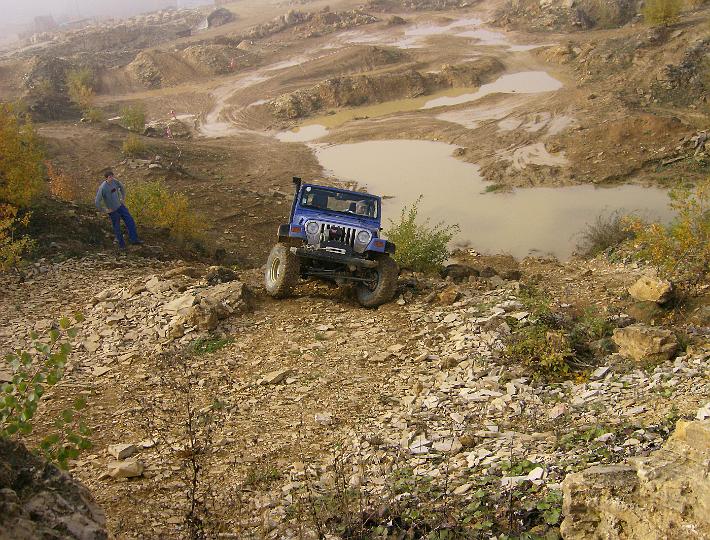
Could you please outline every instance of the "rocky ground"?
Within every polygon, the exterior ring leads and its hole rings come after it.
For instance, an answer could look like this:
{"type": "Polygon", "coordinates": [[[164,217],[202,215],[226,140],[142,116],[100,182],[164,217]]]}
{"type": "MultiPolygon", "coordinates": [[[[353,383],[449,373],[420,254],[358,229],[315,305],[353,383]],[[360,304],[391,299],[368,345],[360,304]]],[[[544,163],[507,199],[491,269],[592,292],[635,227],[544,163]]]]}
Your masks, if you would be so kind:
{"type": "Polygon", "coordinates": [[[601,315],[622,333],[638,328],[653,333],[658,327],[633,326],[627,289],[640,274],[640,269],[600,260],[567,264],[531,260],[511,269],[508,262],[473,257],[477,271],[459,283],[413,275],[401,277],[399,300],[374,311],[360,308],[341,291],[304,285],[295,298],[280,302],[268,301],[260,290],[260,274],[131,258],[115,261],[100,256],[57,263],[40,262],[22,283],[3,282],[1,347],[8,351],[23,342],[32,330],[45,333],[60,316],[78,312],[84,314],[65,378],[43,401],[41,418],[47,422],[79,393],[88,399],[85,421],[92,427],[93,448],[71,464],[71,473],[89,487],[107,513],[109,531],[119,538],[185,537],[192,456],[204,467],[194,492],[207,506],[197,513],[206,529],[248,537],[295,537],[322,526],[337,533],[348,519],[350,527],[370,527],[385,521],[383,512],[398,512],[401,520],[422,501],[438,517],[448,504],[451,519],[488,523],[478,534],[485,538],[487,531],[556,530],[561,517],[535,505],[548,500],[555,510],[561,503],[560,484],[569,473],[648,454],[662,445],[678,418],[690,418],[709,401],[707,336],[690,327],[692,344],[674,358],[665,341],[649,348],[642,338],[633,340],[637,349],[615,335],[623,351],[600,356],[572,378],[537,379],[523,365],[511,364],[504,352],[510,333],[537,319],[535,304],[521,285],[540,273],[560,274],[548,292],[556,313],[572,312],[591,292],[608,310],[601,315]],[[217,400],[221,405],[207,423],[185,428],[192,413],[198,419],[217,400]],[[427,500],[423,485],[436,485],[442,495],[427,500]],[[360,503],[373,515],[365,519],[357,509],[360,503]],[[501,511],[501,496],[515,499],[501,511]],[[564,292],[572,284],[577,305],[564,292]],[[641,347],[637,361],[628,357],[641,347]]]}
{"type": "MultiPolygon", "coordinates": [[[[684,12],[683,24],[670,29],[649,28],[634,18],[584,31],[528,32],[527,28],[496,33],[474,21],[495,22],[503,3],[489,2],[466,6],[444,2],[401,4],[393,16],[393,5],[342,0],[328,8],[319,1],[290,11],[270,2],[260,11],[248,2],[227,6],[236,15],[232,22],[176,39],[174,25],[203,15],[181,11],[128,21],[114,32],[144,32],[146,40],[130,40],[131,48],[116,50],[112,32],[101,42],[102,29],[87,29],[48,43],[44,49],[9,52],[0,62],[0,100],[24,99],[42,123],[37,126],[47,145],[49,156],[77,183],[76,199],[89,198],[104,167],[115,167],[127,183],[159,178],[172,188],[186,193],[209,222],[208,236],[244,265],[258,264],[268,252],[272,232],[287,212],[288,202],[275,193],[289,194],[291,175],[313,178],[326,176],[307,144],[281,142],[274,135],[316,115],[353,111],[354,119],[332,129],[318,142],[341,143],[390,139],[436,140],[458,146],[457,157],[476,164],[494,188],[635,182],[676,186],[680,177],[690,181],[707,174],[708,152],[698,138],[707,127],[705,8],[684,12]],[[554,92],[491,94],[474,103],[429,110],[398,111],[398,100],[425,96],[443,88],[474,87],[520,71],[545,72],[563,85],[554,92]],[[67,99],[66,74],[77,67],[89,67],[95,75],[95,106],[113,121],[96,124],[79,122],[81,113],[67,99]],[[120,148],[129,133],[115,123],[123,105],[145,106],[149,122],[142,159],[127,164],[120,148]],[[360,105],[395,103],[385,118],[356,113],[360,105]],[[81,37],[92,52],[110,51],[111,61],[68,47],[81,37]],[[156,156],[180,165],[174,168],[159,166],[156,156]],[[168,125],[177,138],[175,144],[163,137],[168,125]],[[481,41],[458,35],[457,23],[465,34],[480,35],[481,41]],[[240,227],[254,231],[249,238],[239,232],[240,227]]],[[[536,15],[520,2],[522,19],[534,22],[536,15]]]]}
{"type": "MultiPolygon", "coordinates": [[[[325,175],[310,146],[274,137],[315,115],[354,110],[354,119],[331,129],[321,142],[338,144],[376,139],[423,139],[454,143],[458,158],[479,164],[486,179],[501,188],[627,182],[673,186],[708,174],[706,6],[685,13],[681,26],[651,30],[629,15],[632,3],[582,2],[573,10],[565,3],[497,2],[341,0],[328,8],[319,0],[291,10],[278,3],[230,3],[235,19],[189,36],[183,31],[207,14],[181,12],[132,20],[104,36],[105,28],[89,29],[46,42],[42,51],[15,51],[0,59],[0,100],[29,99],[50,159],[74,178],[73,203],[53,200],[35,211],[32,232],[41,237],[41,255],[19,274],[0,275],[0,354],[28,345],[31,331],[45,336],[61,316],[83,314],[64,380],[43,398],[30,448],[52,427],[55,416],[78,395],[86,397],[85,421],[92,429],[93,448],[70,463],[70,473],[89,488],[106,513],[107,531],[115,538],[187,538],[204,531],[225,538],[367,537],[388,532],[417,538],[448,528],[467,538],[514,537],[524,531],[554,539],[561,529],[572,538],[624,529],[628,522],[658,531],[660,521],[643,521],[647,503],[674,522],[682,513],[684,532],[663,531],[667,538],[702,538],[704,484],[691,464],[702,459],[708,413],[708,288],[674,313],[652,284],[630,287],[649,271],[625,253],[567,262],[458,252],[446,278],[402,273],[396,300],[376,310],[361,309],[348,292],[304,284],[293,298],[276,303],[263,294],[260,267],[289,208],[292,175],[316,179],[325,175]],[[187,197],[209,222],[205,246],[174,246],[158,231],[146,231],[147,245],[123,258],[110,251],[109,225],[86,206],[106,165],[129,186],[156,178],[187,197]],[[445,110],[392,110],[382,118],[357,114],[357,106],[425,96],[442,88],[476,87],[519,71],[545,72],[563,84],[553,92],[496,94],[445,110]],[[148,112],[144,154],[129,158],[120,151],[128,132],[113,121],[85,123],[65,95],[66,71],[85,64],[97,69],[96,105],[111,119],[127,104],[142,104],[148,112]],[[583,353],[567,374],[540,372],[509,355],[513,335],[544,321],[556,329],[543,337],[553,347],[562,329],[587,335],[583,353]],[[668,508],[657,497],[647,461],[675,455],[685,456],[677,471],[694,482],[674,484],[666,500],[687,499],[687,509],[668,508]],[[510,29],[492,45],[449,34],[463,20],[489,40],[480,18],[510,29]],[[667,442],[677,420],[695,418],[705,425],[690,424],[667,442]],[[631,494],[609,478],[617,475],[634,488],[631,494]],[[632,496],[634,510],[614,514],[632,496]],[[602,501],[606,518],[600,519],[593,501],[602,501]],[[127,49],[110,45],[134,37],[127,49]],[[216,254],[227,267],[211,268],[216,254]],[[162,137],[167,126],[177,139],[162,137]]],[[[31,496],[2,476],[2,504],[24,521],[31,496]]]]}

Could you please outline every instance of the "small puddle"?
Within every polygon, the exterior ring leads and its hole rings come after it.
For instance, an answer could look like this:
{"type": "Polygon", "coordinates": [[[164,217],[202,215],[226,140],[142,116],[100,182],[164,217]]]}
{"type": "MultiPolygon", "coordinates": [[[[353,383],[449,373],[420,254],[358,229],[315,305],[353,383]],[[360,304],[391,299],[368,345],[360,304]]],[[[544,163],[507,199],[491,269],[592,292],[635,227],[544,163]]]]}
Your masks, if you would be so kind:
{"type": "Polygon", "coordinates": [[[427,101],[422,108],[427,109],[444,106],[451,106],[478,100],[488,95],[499,93],[510,94],[514,93],[525,94],[533,94],[554,91],[563,87],[562,83],[543,71],[528,71],[504,75],[492,83],[482,85],[475,93],[465,94],[455,97],[442,97],[427,101]]]}
{"type": "Polygon", "coordinates": [[[278,133],[274,136],[279,140],[283,142],[304,142],[313,141],[322,137],[328,133],[328,130],[324,125],[314,124],[296,128],[292,130],[278,133]]]}
{"type": "Polygon", "coordinates": [[[483,180],[478,166],[460,161],[451,155],[456,146],[436,142],[403,140],[399,141],[374,141],[342,145],[314,145],[317,157],[324,168],[339,179],[354,181],[367,187],[371,193],[394,197],[384,201],[385,228],[389,225],[387,218],[396,219],[404,205],[410,205],[421,193],[423,197],[420,209],[421,216],[430,218],[432,222],[458,223],[461,230],[455,242],[465,243],[482,252],[507,253],[520,257],[535,253],[552,254],[564,260],[572,254],[580,232],[602,212],[634,212],[650,219],[669,220],[672,215],[668,207],[668,196],[664,190],[633,185],[599,189],[589,185],[571,187],[518,189],[510,193],[482,193],[489,184],[483,180]]]}

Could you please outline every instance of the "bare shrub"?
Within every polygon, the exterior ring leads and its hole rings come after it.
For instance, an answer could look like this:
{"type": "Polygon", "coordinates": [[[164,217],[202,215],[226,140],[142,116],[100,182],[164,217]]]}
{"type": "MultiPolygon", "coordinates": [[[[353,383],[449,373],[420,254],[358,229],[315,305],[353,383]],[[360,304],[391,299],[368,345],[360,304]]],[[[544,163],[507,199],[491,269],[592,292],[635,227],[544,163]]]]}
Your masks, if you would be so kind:
{"type": "Polygon", "coordinates": [[[591,223],[586,226],[576,247],[576,253],[586,258],[591,258],[602,253],[608,249],[618,246],[625,241],[633,237],[633,233],[628,227],[626,221],[626,217],[620,210],[612,213],[605,213],[601,214],[591,223]]]}

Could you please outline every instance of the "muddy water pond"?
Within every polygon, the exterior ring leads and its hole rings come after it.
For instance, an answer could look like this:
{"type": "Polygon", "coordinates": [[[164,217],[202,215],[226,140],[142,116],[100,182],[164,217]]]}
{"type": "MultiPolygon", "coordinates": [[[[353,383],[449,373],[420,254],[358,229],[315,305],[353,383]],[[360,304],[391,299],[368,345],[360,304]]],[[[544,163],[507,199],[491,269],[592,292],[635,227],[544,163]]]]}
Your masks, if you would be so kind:
{"type": "Polygon", "coordinates": [[[508,253],[518,257],[534,254],[552,254],[563,260],[569,258],[578,242],[580,232],[601,213],[619,211],[637,214],[649,219],[669,220],[668,197],[664,190],[633,185],[626,185],[610,188],[597,188],[589,185],[569,187],[517,189],[509,193],[484,192],[489,183],[484,181],[478,166],[458,160],[452,154],[456,147],[439,142],[399,140],[395,141],[374,141],[342,145],[313,145],[318,159],[326,171],[339,179],[354,181],[367,188],[369,192],[384,196],[383,211],[385,228],[389,219],[397,218],[402,208],[412,203],[421,194],[420,216],[430,218],[432,222],[443,221],[460,225],[460,232],[454,241],[456,245],[467,245],[482,252],[493,253],[508,253]]]}

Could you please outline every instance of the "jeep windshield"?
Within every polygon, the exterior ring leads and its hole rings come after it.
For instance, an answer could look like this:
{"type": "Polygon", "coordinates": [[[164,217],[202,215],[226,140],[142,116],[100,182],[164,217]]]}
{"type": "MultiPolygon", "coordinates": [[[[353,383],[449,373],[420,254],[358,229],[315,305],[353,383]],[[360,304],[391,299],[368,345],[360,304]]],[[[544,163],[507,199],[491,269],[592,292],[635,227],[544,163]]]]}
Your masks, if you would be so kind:
{"type": "Polygon", "coordinates": [[[305,186],[301,192],[300,199],[300,205],[303,207],[326,211],[336,212],[349,215],[353,215],[376,219],[379,214],[379,203],[378,199],[365,194],[353,192],[341,192],[313,186],[305,186]]]}

